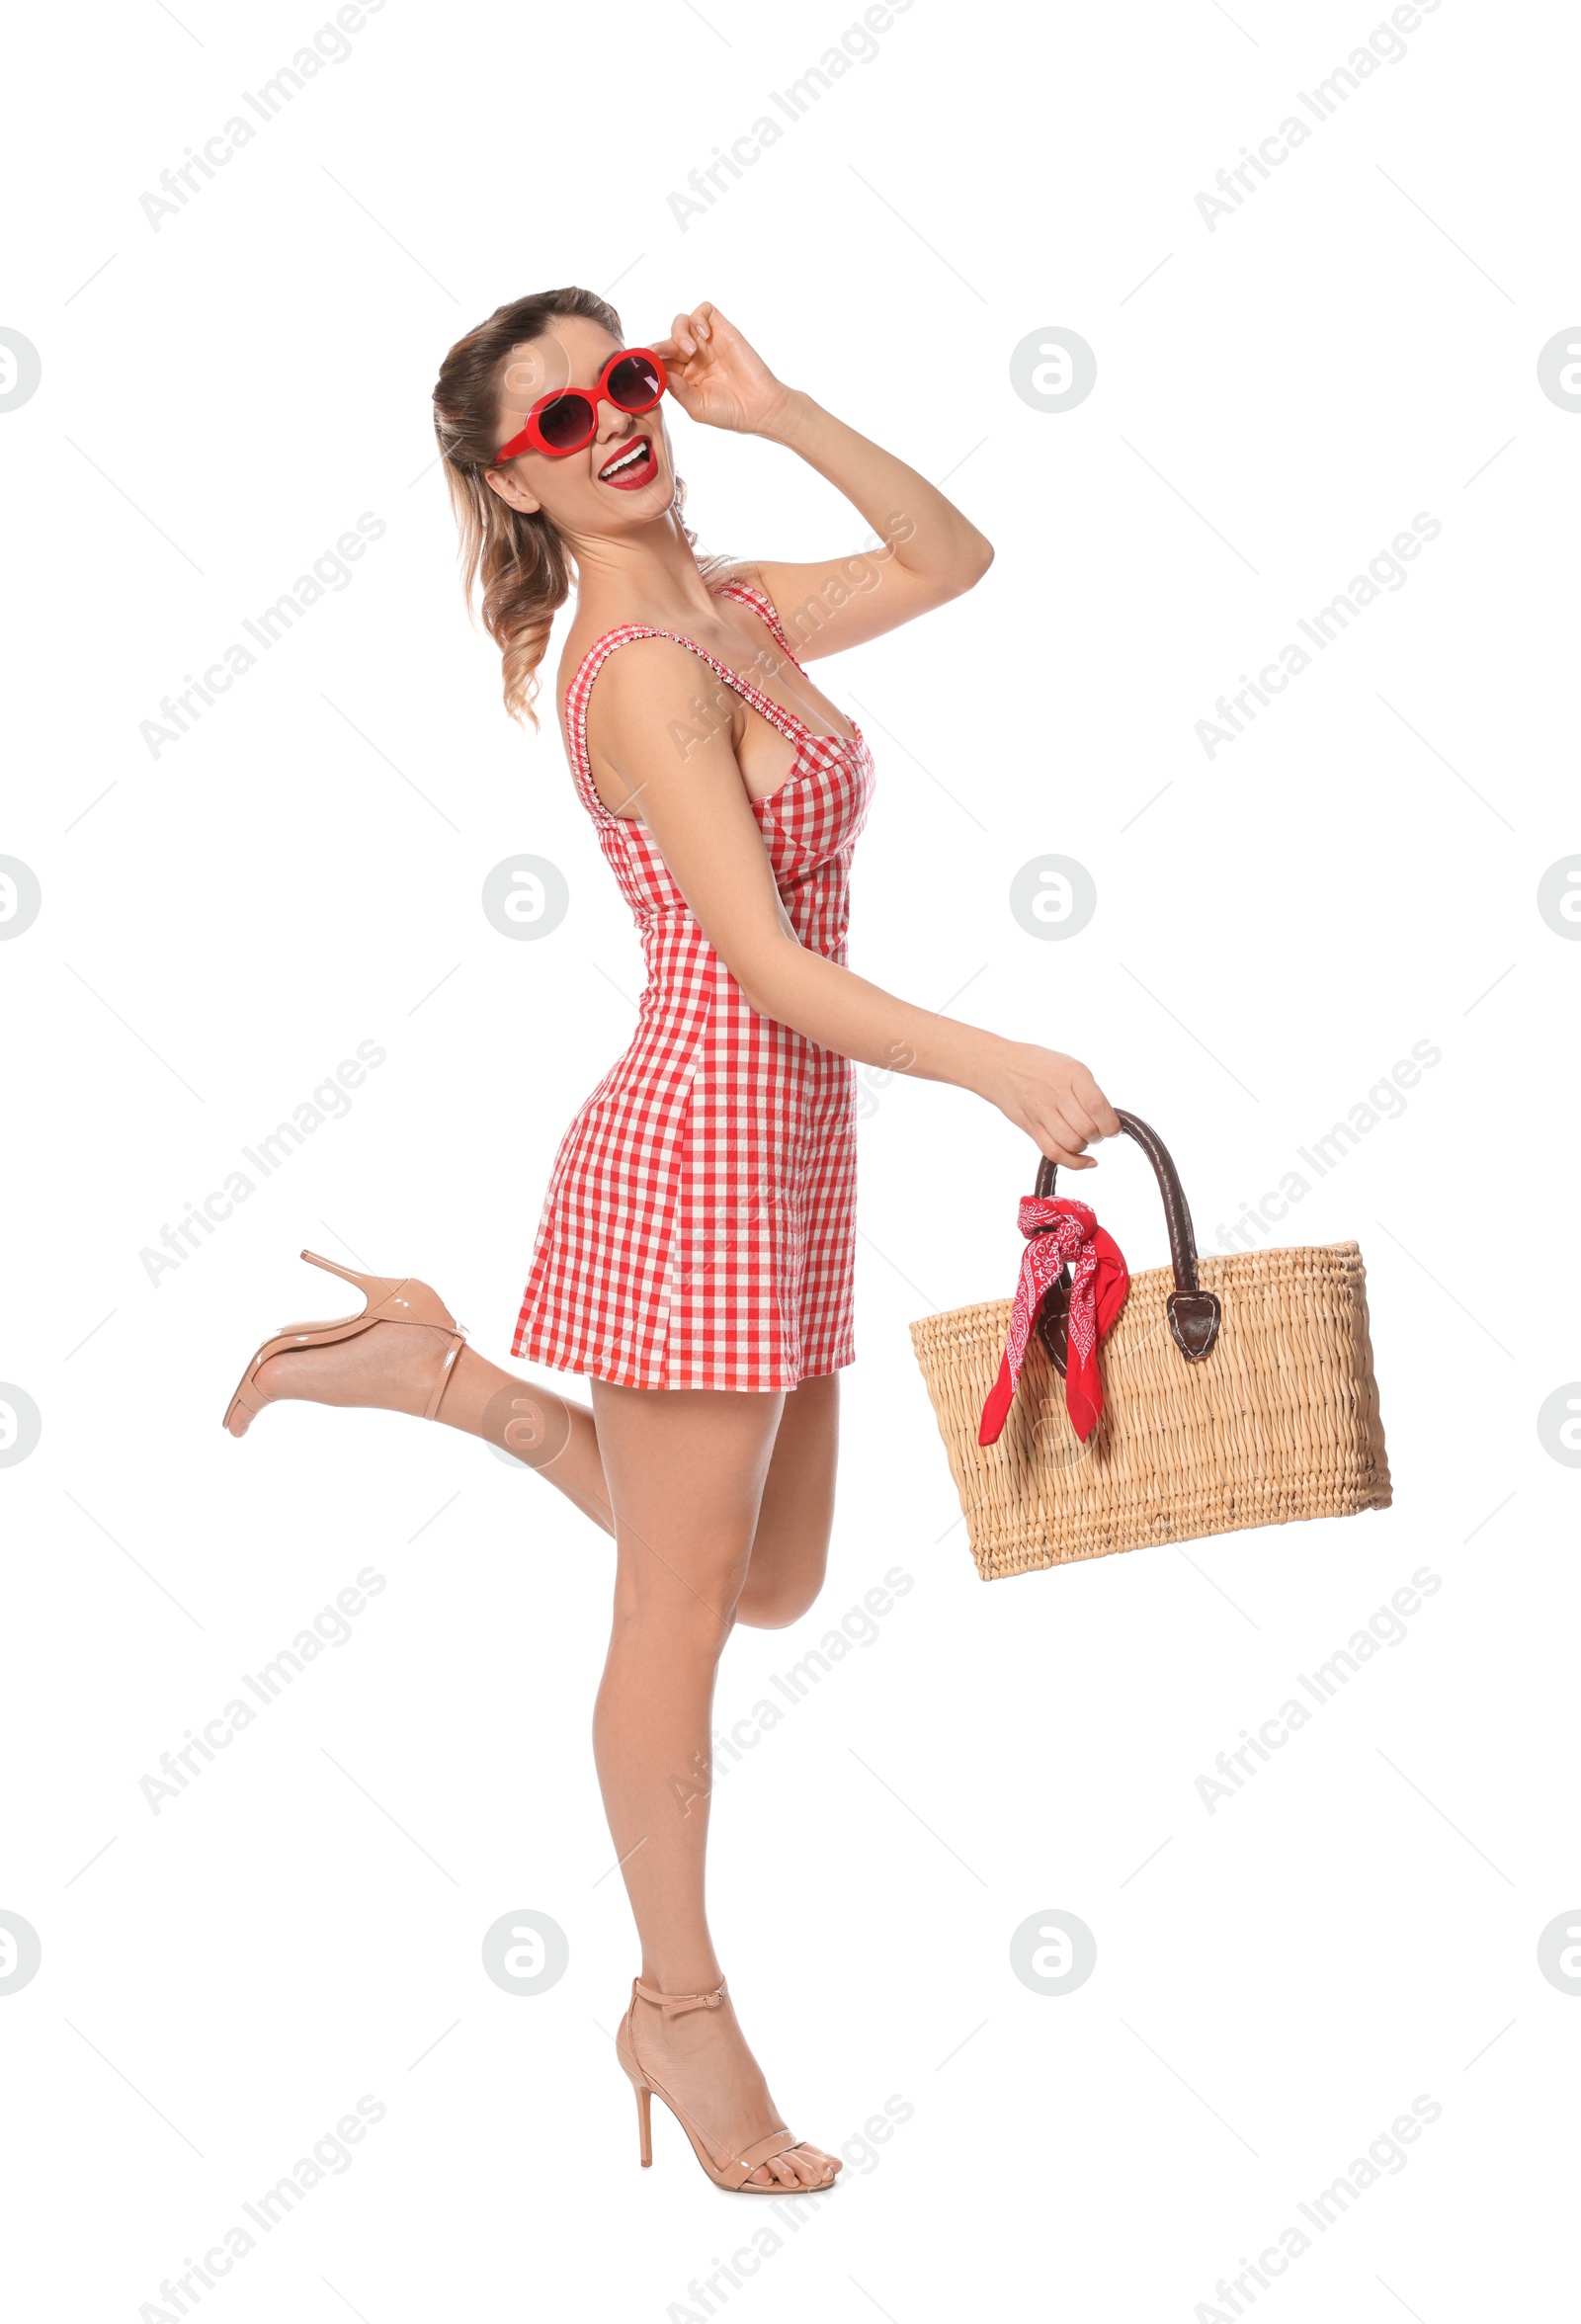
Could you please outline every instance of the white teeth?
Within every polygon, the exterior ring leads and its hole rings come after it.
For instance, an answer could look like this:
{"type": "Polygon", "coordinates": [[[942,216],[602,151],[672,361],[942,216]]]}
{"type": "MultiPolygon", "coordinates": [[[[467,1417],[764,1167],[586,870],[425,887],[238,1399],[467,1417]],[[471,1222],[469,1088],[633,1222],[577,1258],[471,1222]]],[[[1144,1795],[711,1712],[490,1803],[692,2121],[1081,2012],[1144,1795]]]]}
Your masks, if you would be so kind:
{"type": "Polygon", "coordinates": [[[620,475],[647,456],[647,440],[643,439],[624,456],[600,472],[602,479],[607,480],[620,475]]]}

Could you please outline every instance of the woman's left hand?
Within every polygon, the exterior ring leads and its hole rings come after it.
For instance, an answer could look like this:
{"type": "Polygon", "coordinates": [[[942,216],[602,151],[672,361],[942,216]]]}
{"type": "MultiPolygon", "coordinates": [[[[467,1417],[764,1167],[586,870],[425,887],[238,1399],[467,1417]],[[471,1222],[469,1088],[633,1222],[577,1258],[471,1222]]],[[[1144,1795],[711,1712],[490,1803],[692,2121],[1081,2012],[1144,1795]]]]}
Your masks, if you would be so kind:
{"type": "Polygon", "coordinates": [[[731,323],[707,300],[690,312],[676,315],[670,338],[655,343],[654,349],[666,367],[670,389],[688,416],[703,423],[742,433],[768,433],[789,407],[792,393],[772,372],[731,323]]]}

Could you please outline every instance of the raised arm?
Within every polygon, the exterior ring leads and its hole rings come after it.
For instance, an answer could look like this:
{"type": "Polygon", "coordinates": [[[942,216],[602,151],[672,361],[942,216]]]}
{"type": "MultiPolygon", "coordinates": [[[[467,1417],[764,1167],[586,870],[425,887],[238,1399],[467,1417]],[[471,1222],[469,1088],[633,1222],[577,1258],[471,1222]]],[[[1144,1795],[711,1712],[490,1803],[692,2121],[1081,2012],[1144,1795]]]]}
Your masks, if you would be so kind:
{"type": "Polygon", "coordinates": [[[691,417],[787,446],[842,492],[865,519],[876,543],[836,559],[802,563],[763,562],[754,566],[802,661],[845,650],[931,610],[972,587],[992,562],[992,545],[958,509],[919,472],[831,414],[806,393],[783,383],[718,309],[707,301],[675,319],[671,338],[659,343],[673,394],[691,417]]]}
{"type": "Polygon", "coordinates": [[[624,812],[635,812],[645,824],[695,917],[754,1010],[858,1062],[960,1086],[995,1105],[1063,1168],[1093,1167],[1083,1150],[1089,1140],[1120,1134],[1118,1118],[1086,1067],[1067,1055],[1010,1039],[907,1003],[800,944],[783,907],[726,724],[680,749],[669,737],[693,729],[699,666],[688,649],[665,639],[638,639],[625,644],[604,667],[589,706],[589,743],[617,780],[624,812]]]}

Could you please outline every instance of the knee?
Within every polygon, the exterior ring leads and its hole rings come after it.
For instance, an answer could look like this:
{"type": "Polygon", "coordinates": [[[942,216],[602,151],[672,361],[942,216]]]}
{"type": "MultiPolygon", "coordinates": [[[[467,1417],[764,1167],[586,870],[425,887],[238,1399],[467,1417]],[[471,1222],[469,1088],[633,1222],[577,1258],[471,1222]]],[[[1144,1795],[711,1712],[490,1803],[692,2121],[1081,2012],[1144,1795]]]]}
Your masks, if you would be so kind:
{"type": "Polygon", "coordinates": [[[735,1618],[733,1585],[707,1594],[683,1586],[666,1588],[618,1580],[613,1605],[613,1634],[615,1642],[639,1651],[648,1646],[680,1661],[703,1665],[719,1657],[735,1618]]]}
{"type": "Polygon", "coordinates": [[[800,1618],[816,1601],[825,1575],[821,1559],[815,1566],[788,1574],[754,1576],[750,1570],[735,1607],[735,1619],[749,1626],[777,1629],[789,1626],[800,1618]]]}

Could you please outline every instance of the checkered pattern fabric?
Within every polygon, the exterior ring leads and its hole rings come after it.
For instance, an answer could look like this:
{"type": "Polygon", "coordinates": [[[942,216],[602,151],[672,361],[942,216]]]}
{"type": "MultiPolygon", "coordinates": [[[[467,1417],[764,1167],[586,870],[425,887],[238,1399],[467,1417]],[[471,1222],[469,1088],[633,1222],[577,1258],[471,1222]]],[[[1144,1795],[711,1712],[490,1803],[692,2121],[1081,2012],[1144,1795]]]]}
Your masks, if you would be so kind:
{"type": "MultiPolygon", "coordinates": [[[[585,729],[591,687],[609,654],[635,637],[667,636],[690,649],[796,747],[793,770],[770,796],[752,802],[787,914],[805,948],[845,963],[851,855],[871,803],[874,770],[866,741],[820,736],[689,638],[665,630],[627,624],[601,637],[582,662],[565,700],[573,780],[641,935],[647,972],[634,1039],[573,1118],[554,1162],[512,1352],[518,1357],[629,1386],[765,1391],[789,1387],[851,1363],[856,1174],[856,1082],[853,1062],[753,1010],[697,923],[643,824],[610,814],[592,784],[585,729]]],[[[798,669],[773,607],[762,593],[733,582],[719,591],[751,606],[798,669]]]]}

